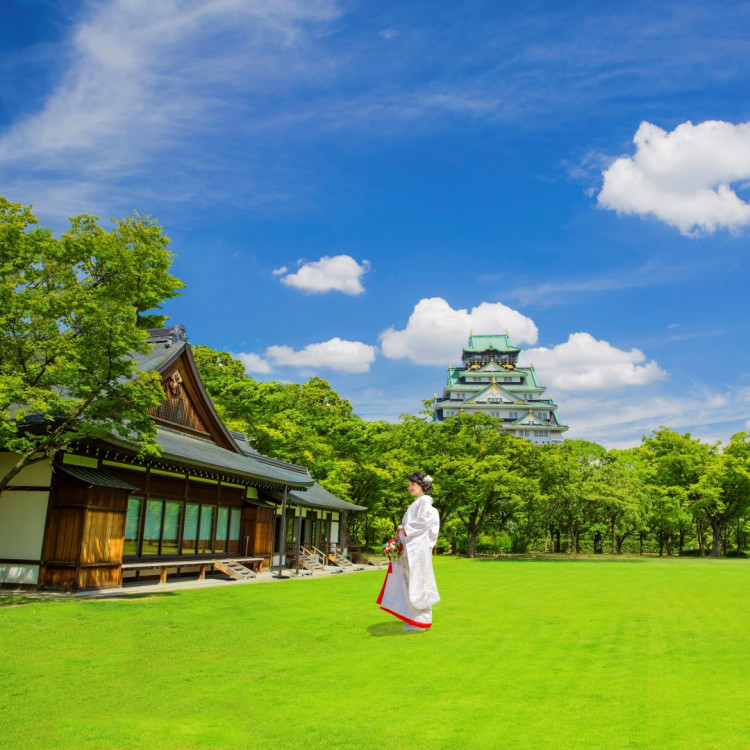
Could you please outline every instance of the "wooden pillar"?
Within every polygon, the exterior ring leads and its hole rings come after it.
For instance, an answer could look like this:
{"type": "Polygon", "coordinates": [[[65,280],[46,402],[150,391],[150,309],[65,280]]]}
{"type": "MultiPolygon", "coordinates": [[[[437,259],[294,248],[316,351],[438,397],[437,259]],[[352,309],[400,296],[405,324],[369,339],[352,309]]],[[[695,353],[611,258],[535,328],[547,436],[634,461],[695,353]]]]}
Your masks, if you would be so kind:
{"type": "Polygon", "coordinates": [[[315,514],[316,515],[315,522],[315,538],[313,542],[315,547],[320,548],[321,546],[321,528],[323,521],[323,514],[316,511],[315,514]]]}
{"type": "Polygon", "coordinates": [[[287,502],[287,487],[285,484],[284,489],[282,505],[281,524],[279,544],[279,550],[278,577],[282,578],[282,568],[283,560],[286,554],[287,534],[286,524],[287,502]]]}
{"type": "Polygon", "coordinates": [[[293,537],[296,560],[296,574],[299,575],[300,565],[300,553],[302,525],[302,515],[303,511],[301,506],[295,506],[295,516],[297,523],[297,529],[296,533],[293,533],[293,537]]]}
{"type": "Polygon", "coordinates": [[[331,543],[332,527],[332,513],[330,512],[326,514],[326,519],[325,548],[323,551],[330,554],[331,543]]]}
{"type": "Polygon", "coordinates": [[[341,511],[339,522],[339,545],[342,551],[343,552],[348,546],[348,515],[346,511],[341,511]]]}

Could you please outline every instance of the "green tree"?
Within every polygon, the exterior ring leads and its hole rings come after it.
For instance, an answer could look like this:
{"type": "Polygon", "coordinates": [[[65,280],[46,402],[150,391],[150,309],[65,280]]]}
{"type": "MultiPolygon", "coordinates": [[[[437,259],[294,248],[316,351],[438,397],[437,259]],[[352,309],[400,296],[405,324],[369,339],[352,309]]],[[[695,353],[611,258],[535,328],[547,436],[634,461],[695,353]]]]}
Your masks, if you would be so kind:
{"type": "Polygon", "coordinates": [[[505,525],[539,491],[533,468],[535,455],[533,445],[523,439],[512,437],[498,428],[496,419],[481,414],[471,415],[466,414],[449,418],[439,424],[428,424],[422,462],[435,477],[444,521],[454,517],[460,520],[467,533],[467,556],[475,557],[477,536],[493,528],[505,525]]]}
{"type": "Polygon", "coordinates": [[[561,445],[546,445],[541,447],[539,469],[540,489],[549,500],[549,511],[553,524],[566,530],[570,539],[571,551],[574,555],[580,551],[580,540],[583,533],[599,520],[600,510],[597,504],[601,497],[601,487],[597,485],[597,468],[604,458],[606,450],[598,444],[582,440],[567,440],[561,445]]]}
{"type": "Polygon", "coordinates": [[[366,423],[354,414],[350,403],[338,395],[324,379],[314,376],[303,384],[256,381],[245,373],[243,364],[228,353],[216,351],[204,346],[198,346],[193,350],[202,379],[222,418],[229,427],[247,433],[260,453],[307,466],[315,478],[332,493],[368,508],[368,512],[353,517],[350,533],[367,544],[373,542],[372,520],[382,515],[390,518],[383,505],[384,496],[392,478],[379,457],[392,448],[388,440],[394,426],[383,423],[366,423]]]}
{"type": "MultiPolygon", "coordinates": [[[[717,449],[691,437],[689,433],[682,434],[663,426],[643,439],[641,453],[653,468],[649,483],[653,490],[652,495],[653,503],[651,515],[652,528],[659,538],[660,554],[666,541],[668,552],[671,552],[672,537],[677,532],[683,541],[689,516],[700,516],[698,509],[701,499],[699,483],[717,449]]],[[[702,536],[699,532],[699,541],[702,553],[703,549],[702,536]]]]}
{"type": "Polygon", "coordinates": [[[600,495],[600,504],[608,523],[611,537],[611,554],[622,553],[624,540],[643,528],[649,505],[649,495],[646,488],[646,481],[649,475],[650,468],[636,449],[618,450],[613,449],[608,452],[600,467],[597,479],[600,495]]]}
{"type": "Polygon", "coordinates": [[[71,219],[71,227],[59,240],[38,223],[30,208],[0,198],[0,448],[17,454],[15,463],[0,478],[0,491],[27,465],[53,456],[58,450],[81,438],[102,436],[113,431],[131,435],[146,452],[157,452],[154,425],[147,411],[162,402],[163,394],[157,375],[138,372],[131,353],[145,351],[148,325],[163,324],[163,316],[144,315],[178,294],[183,284],[169,272],[173,256],[160,226],[147,217],[135,215],[116,222],[109,231],[98,226],[96,217],[82,215],[71,219]]]}
{"type": "Polygon", "coordinates": [[[694,487],[694,491],[697,496],[694,506],[710,525],[713,535],[712,556],[718,557],[722,555],[722,543],[728,524],[742,518],[750,508],[750,435],[746,432],[739,432],[732,436],[730,443],[720,452],[712,452],[704,473],[694,487]]]}

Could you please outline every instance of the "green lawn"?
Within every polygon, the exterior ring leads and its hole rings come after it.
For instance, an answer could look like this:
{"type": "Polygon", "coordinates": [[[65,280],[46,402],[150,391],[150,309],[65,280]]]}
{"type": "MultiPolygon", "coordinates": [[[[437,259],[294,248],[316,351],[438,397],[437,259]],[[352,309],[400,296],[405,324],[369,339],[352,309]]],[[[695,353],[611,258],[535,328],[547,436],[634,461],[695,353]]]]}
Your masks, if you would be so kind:
{"type": "Polygon", "coordinates": [[[4,748],[381,748],[749,748],[750,564],[743,561],[626,559],[463,560],[437,558],[436,573],[443,601],[434,608],[435,627],[427,633],[410,634],[374,604],[384,575],[383,571],[100,601],[47,601],[0,607],[0,746],[4,748]]]}

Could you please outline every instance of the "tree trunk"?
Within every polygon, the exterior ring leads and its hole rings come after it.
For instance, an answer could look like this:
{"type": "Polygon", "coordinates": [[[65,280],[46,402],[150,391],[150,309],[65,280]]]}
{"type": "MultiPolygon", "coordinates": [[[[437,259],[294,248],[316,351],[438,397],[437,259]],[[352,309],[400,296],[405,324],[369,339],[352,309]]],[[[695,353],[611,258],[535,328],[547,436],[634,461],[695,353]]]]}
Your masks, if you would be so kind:
{"type": "Polygon", "coordinates": [[[712,557],[722,557],[722,537],[724,530],[724,524],[719,521],[713,521],[711,523],[713,534],[712,557]]]}
{"type": "Polygon", "coordinates": [[[737,558],[742,554],[742,523],[738,517],[737,522],[737,558]]]}
{"type": "Polygon", "coordinates": [[[594,536],[593,542],[594,548],[594,554],[603,554],[603,541],[601,532],[597,531],[594,536]]]}
{"type": "Polygon", "coordinates": [[[560,529],[557,529],[555,535],[555,544],[554,551],[560,554],[561,550],[561,533],[560,529]]]}
{"type": "Polygon", "coordinates": [[[639,554],[642,556],[644,553],[644,534],[642,530],[640,533],[639,531],[639,554]]]}
{"type": "Polygon", "coordinates": [[[659,556],[663,556],[664,540],[663,534],[660,530],[658,537],[659,549],[659,556]]]}
{"type": "Polygon", "coordinates": [[[672,556],[672,534],[670,530],[667,535],[667,556],[672,556]]]}
{"type": "Polygon", "coordinates": [[[629,532],[624,534],[616,536],[617,546],[617,554],[622,556],[623,552],[623,545],[625,540],[629,534],[629,532]]]}
{"type": "Polygon", "coordinates": [[[730,548],[731,532],[731,527],[727,524],[724,529],[722,533],[722,540],[721,547],[723,554],[730,548]]]}
{"type": "Polygon", "coordinates": [[[578,553],[578,530],[576,526],[572,524],[569,524],[569,534],[571,542],[571,553],[575,555],[578,553]]]}
{"type": "Polygon", "coordinates": [[[679,540],[678,555],[683,555],[685,536],[686,538],[686,531],[682,530],[680,530],[679,536],[679,540]]]}
{"type": "Polygon", "coordinates": [[[611,554],[616,554],[616,522],[614,516],[611,519],[611,546],[612,544],[611,554]]]}
{"type": "Polygon", "coordinates": [[[703,525],[702,521],[698,521],[696,525],[696,530],[699,547],[699,556],[704,558],[705,554],[705,545],[704,540],[703,525]]]}
{"type": "Polygon", "coordinates": [[[467,530],[467,557],[472,558],[476,557],[476,542],[478,534],[478,530],[474,529],[475,530],[467,530]]]}

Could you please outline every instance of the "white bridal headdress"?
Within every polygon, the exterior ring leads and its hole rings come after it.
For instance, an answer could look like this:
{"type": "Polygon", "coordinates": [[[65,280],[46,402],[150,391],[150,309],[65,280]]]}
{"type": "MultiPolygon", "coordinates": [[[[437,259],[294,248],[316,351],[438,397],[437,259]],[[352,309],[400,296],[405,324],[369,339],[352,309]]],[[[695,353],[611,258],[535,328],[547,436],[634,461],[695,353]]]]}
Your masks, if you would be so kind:
{"type": "Polygon", "coordinates": [[[429,475],[425,475],[422,481],[426,483],[432,483],[433,480],[431,476],[429,475]]]}

